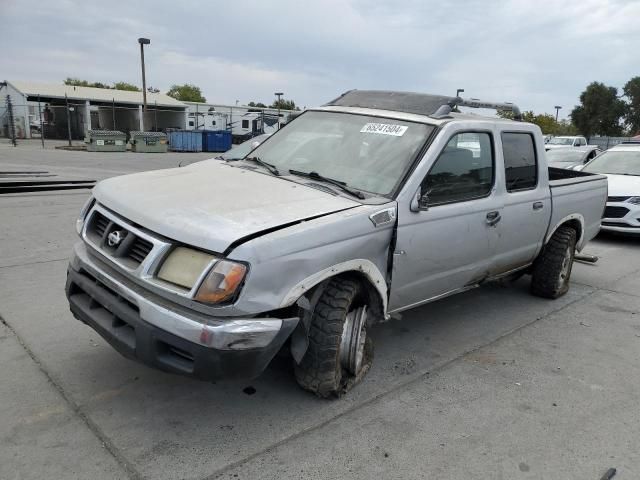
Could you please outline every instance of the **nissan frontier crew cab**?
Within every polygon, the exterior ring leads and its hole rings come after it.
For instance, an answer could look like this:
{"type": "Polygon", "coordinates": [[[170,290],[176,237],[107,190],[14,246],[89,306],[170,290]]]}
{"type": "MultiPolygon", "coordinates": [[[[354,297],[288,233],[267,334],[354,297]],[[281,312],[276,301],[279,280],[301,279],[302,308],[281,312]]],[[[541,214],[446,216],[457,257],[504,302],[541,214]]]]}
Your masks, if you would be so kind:
{"type": "Polygon", "coordinates": [[[278,352],[290,352],[298,384],[321,397],[339,396],[363,378],[372,362],[373,343],[369,332],[373,325],[405,310],[481,285],[492,279],[529,273],[532,294],[556,299],[568,290],[574,255],[598,232],[607,194],[607,178],[598,174],[548,168],[541,130],[530,123],[458,113],[458,106],[504,108],[519,117],[519,109],[513,104],[495,104],[425,94],[353,90],[321,107],[308,110],[238,161],[202,161],[185,167],[127,175],[99,182],[75,225],[82,240],[75,245],[65,288],[73,315],[96,331],[124,356],[162,370],[210,381],[258,376],[278,352]]]}

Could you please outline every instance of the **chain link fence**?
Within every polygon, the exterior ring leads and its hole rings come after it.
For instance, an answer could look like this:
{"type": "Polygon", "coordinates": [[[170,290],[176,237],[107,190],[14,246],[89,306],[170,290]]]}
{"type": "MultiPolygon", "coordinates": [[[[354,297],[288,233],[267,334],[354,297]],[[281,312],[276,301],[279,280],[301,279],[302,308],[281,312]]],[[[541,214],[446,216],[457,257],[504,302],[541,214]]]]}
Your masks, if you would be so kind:
{"type": "MultiPolygon", "coordinates": [[[[0,100],[0,136],[10,139],[13,143],[26,138],[42,139],[44,144],[44,139],[76,141],[84,139],[86,130],[119,130],[127,134],[127,141],[131,132],[141,130],[140,114],[141,110],[137,105],[127,106],[115,102],[107,103],[92,103],[88,106],[83,102],[61,99],[44,102],[35,102],[30,100],[26,103],[15,103],[9,94],[0,100]]],[[[183,128],[185,112],[181,110],[160,107],[150,103],[143,115],[145,131],[165,131],[173,129],[183,128]]]]}
{"type": "Polygon", "coordinates": [[[601,150],[606,150],[623,142],[628,141],[632,138],[630,137],[590,137],[588,143],[590,145],[597,145],[601,150]]]}

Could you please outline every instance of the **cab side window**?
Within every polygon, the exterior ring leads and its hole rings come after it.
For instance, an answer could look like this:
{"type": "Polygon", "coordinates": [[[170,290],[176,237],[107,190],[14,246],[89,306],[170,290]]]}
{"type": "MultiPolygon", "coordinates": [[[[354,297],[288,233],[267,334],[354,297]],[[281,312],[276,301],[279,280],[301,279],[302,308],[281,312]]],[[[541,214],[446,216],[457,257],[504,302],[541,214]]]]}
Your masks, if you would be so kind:
{"type": "Polygon", "coordinates": [[[520,190],[532,189],[537,186],[537,161],[533,137],[531,134],[527,133],[506,132],[501,134],[505,169],[506,188],[508,192],[512,192],[520,190]]]}
{"type": "Polygon", "coordinates": [[[421,204],[425,206],[432,206],[470,200],[488,195],[492,189],[494,178],[494,158],[491,134],[482,132],[467,132],[457,134],[451,138],[437,159],[421,185],[421,204]]]}

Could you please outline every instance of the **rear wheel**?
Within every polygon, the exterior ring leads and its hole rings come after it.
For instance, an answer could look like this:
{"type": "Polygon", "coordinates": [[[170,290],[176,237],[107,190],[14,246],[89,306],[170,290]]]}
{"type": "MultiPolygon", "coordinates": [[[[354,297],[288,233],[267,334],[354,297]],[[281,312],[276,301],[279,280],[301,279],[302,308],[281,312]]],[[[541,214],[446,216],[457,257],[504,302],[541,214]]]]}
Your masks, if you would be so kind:
{"type": "Polygon", "coordinates": [[[533,265],[531,290],[533,294],[542,297],[555,299],[565,294],[569,288],[569,284],[575,252],[576,240],[576,231],[571,227],[561,226],[555,232],[533,265]]]}
{"type": "Polygon", "coordinates": [[[352,280],[335,278],[329,283],[316,304],[309,331],[309,343],[308,348],[299,365],[295,365],[295,376],[299,385],[323,398],[340,396],[360,381],[370,368],[373,351],[373,342],[367,334],[369,312],[367,296],[360,283],[352,280]]]}

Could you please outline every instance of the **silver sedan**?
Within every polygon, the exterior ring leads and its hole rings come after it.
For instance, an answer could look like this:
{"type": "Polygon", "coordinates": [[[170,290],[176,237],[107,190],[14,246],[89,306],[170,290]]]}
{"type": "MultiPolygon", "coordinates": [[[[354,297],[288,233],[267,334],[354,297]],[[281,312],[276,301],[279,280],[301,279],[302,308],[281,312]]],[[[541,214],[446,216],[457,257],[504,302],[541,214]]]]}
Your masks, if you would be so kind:
{"type": "Polygon", "coordinates": [[[546,154],[549,166],[552,167],[567,169],[574,169],[585,164],[603,152],[598,146],[585,146],[583,147],[573,147],[559,148],[547,151],[546,154]]]}

